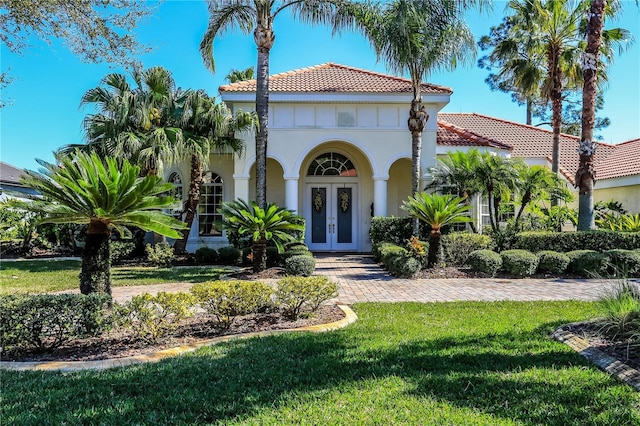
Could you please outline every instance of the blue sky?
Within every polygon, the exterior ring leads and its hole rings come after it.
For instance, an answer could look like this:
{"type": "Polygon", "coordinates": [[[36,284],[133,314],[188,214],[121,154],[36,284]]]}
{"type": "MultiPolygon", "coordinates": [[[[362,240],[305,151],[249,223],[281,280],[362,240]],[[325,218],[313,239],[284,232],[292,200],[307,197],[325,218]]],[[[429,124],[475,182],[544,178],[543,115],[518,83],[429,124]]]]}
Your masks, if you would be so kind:
{"type": "MultiPolygon", "coordinates": [[[[0,57],[0,70],[9,70],[15,82],[3,90],[2,99],[9,104],[0,111],[0,159],[21,168],[37,169],[36,158],[52,161],[53,151],[65,144],[82,142],[81,119],[92,110],[79,108],[79,102],[84,92],[98,85],[102,77],[111,72],[126,72],[121,68],[100,64],[85,64],[75,57],[58,41],[50,45],[34,40],[34,45],[21,56],[10,53],[2,46],[0,57]]],[[[255,65],[257,55],[252,36],[245,36],[239,32],[227,33],[216,42],[214,52],[218,72],[212,74],[204,68],[198,49],[200,40],[207,26],[208,13],[205,1],[167,0],[137,29],[139,39],[153,48],[152,52],[141,57],[144,67],[163,66],[171,71],[179,87],[203,89],[214,96],[231,68],[242,69],[255,65]]],[[[293,21],[286,13],[275,20],[276,42],[271,53],[270,74],[331,62],[387,73],[383,63],[378,63],[368,43],[359,34],[347,33],[333,37],[325,27],[309,27],[293,21]]],[[[605,94],[605,108],[600,114],[611,119],[611,126],[601,132],[606,143],[617,143],[640,137],[640,11],[633,0],[625,0],[622,19],[607,23],[607,27],[619,26],[631,31],[636,40],[632,48],[617,58],[609,71],[610,84],[605,94]]],[[[519,122],[525,121],[525,109],[511,102],[509,95],[490,91],[484,80],[488,72],[478,68],[474,61],[451,72],[435,72],[428,80],[433,83],[451,87],[454,92],[445,112],[476,112],[519,122]]],[[[468,14],[468,22],[476,38],[488,33],[491,26],[499,24],[504,14],[505,2],[494,2],[493,12],[468,14]]]]}

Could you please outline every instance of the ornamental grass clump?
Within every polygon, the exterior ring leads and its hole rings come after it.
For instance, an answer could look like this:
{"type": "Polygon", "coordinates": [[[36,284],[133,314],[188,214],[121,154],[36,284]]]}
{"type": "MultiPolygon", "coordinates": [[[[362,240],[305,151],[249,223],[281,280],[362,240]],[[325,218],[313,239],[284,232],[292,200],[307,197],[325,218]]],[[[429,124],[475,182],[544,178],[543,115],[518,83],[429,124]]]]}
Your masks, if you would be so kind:
{"type": "Polygon", "coordinates": [[[215,317],[222,329],[228,329],[232,324],[236,317],[249,314],[256,313],[262,310],[267,310],[272,304],[271,297],[274,289],[263,283],[259,282],[232,280],[225,281],[215,281],[196,284],[189,289],[195,297],[200,306],[209,314],[215,317]]]}
{"type": "Polygon", "coordinates": [[[337,296],[337,285],[324,276],[316,276],[312,277],[286,277],[279,280],[277,284],[277,288],[275,292],[275,302],[282,311],[284,316],[294,320],[300,317],[302,311],[306,309],[312,312],[317,310],[322,303],[332,298],[337,296]]]}
{"type": "Polygon", "coordinates": [[[623,277],[636,277],[640,276],[640,252],[632,250],[616,249],[612,250],[609,250],[603,253],[610,259],[611,264],[608,271],[609,275],[623,277]]]}
{"type": "Polygon", "coordinates": [[[597,321],[601,328],[601,331],[612,340],[619,338],[635,340],[635,345],[640,344],[640,286],[624,278],[619,284],[611,289],[603,298],[597,302],[604,317],[597,321]]]}
{"type": "Polygon", "coordinates": [[[520,277],[526,277],[534,274],[538,265],[538,257],[529,251],[516,249],[512,250],[507,250],[500,253],[502,260],[502,267],[505,271],[520,277]]]}

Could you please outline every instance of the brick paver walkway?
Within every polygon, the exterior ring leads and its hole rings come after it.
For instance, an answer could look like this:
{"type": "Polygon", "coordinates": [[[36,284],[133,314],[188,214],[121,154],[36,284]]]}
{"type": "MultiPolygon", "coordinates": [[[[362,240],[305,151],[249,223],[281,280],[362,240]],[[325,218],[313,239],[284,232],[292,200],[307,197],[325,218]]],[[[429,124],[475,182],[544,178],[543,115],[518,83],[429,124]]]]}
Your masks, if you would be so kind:
{"type": "MultiPolygon", "coordinates": [[[[367,254],[341,255],[319,254],[317,258],[316,274],[328,276],[339,285],[339,295],[335,300],[346,305],[358,302],[394,302],[411,301],[426,302],[467,301],[471,300],[482,301],[512,300],[519,301],[548,300],[594,300],[600,297],[606,289],[615,284],[613,281],[586,279],[504,279],[493,278],[479,279],[400,279],[392,277],[383,270],[367,254]]],[[[159,291],[188,291],[192,283],[173,283],[157,285],[113,288],[114,300],[121,301],[130,299],[132,295],[146,292],[155,293],[159,291]]]]}

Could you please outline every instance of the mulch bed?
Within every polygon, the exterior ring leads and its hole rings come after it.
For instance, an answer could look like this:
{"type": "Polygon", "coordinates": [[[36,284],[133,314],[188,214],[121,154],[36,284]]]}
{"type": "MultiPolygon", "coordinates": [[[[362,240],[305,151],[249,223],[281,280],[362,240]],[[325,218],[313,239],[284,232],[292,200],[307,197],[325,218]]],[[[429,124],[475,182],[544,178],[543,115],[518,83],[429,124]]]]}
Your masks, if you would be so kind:
{"type": "Polygon", "coordinates": [[[151,353],[161,350],[192,343],[221,336],[261,331],[289,329],[334,322],[344,318],[344,312],[335,305],[323,305],[314,313],[306,318],[300,318],[294,321],[288,319],[277,313],[255,314],[236,318],[230,328],[222,331],[215,320],[204,313],[199,313],[183,322],[171,337],[155,345],[135,337],[129,330],[112,331],[102,336],[71,340],[55,350],[45,353],[39,353],[35,351],[16,353],[2,353],[2,361],[89,361],[132,356],[151,353]]]}

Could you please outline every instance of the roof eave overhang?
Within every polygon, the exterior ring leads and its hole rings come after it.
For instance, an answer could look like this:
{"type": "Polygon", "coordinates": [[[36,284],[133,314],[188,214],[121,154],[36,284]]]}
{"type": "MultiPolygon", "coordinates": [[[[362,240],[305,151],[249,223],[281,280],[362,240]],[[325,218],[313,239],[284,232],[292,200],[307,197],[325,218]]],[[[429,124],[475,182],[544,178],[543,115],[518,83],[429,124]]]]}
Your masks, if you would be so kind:
{"type": "MultiPolygon", "coordinates": [[[[360,103],[383,104],[410,104],[412,96],[412,93],[338,93],[324,92],[314,93],[304,92],[269,92],[269,103],[360,103]]],[[[244,103],[255,102],[255,92],[219,92],[223,102],[244,103]]],[[[450,94],[436,94],[424,93],[422,96],[423,100],[423,104],[433,104],[438,105],[438,109],[443,108],[450,100],[450,94]]]]}

